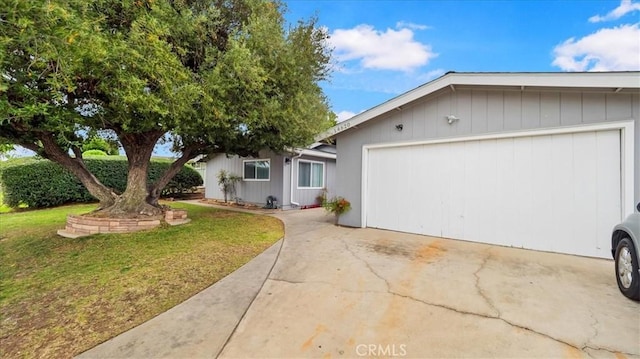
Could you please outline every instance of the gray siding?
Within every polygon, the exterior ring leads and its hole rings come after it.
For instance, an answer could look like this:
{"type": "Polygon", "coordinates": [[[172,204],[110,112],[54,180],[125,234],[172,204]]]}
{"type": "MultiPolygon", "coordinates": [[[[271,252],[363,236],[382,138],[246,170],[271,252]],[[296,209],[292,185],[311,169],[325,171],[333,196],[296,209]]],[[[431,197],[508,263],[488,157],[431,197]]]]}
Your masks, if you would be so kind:
{"type": "MultiPolygon", "coordinates": [[[[243,180],[238,182],[236,188],[237,192],[236,196],[241,198],[244,202],[262,205],[266,204],[266,197],[270,195],[277,197],[280,206],[283,196],[283,156],[276,155],[268,153],[263,153],[258,159],[270,159],[270,181],[247,181],[243,180]]],[[[219,154],[207,162],[205,185],[205,197],[212,199],[223,199],[224,195],[218,186],[217,175],[222,168],[233,175],[242,176],[243,170],[243,160],[251,158],[243,158],[236,156],[227,158],[224,154],[219,154]]]]}
{"type": "MultiPolygon", "coordinates": [[[[266,197],[270,195],[275,196],[278,201],[278,205],[284,209],[291,209],[291,185],[293,185],[293,201],[298,203],[302,206],[315,204],[317,196],[322,193],[322,189],[297,189],[297,157],[290,163],[285,163],[285,158],[293,158],[266,152],[258,159],[270,159],[270,181],[239,181],[236,187],[237,191],[236,196],[248,203],[262,205],[266,204],[266,197]],[[291,173],[293,169],[293,184],[291,173]]],[[[235,156],[227,158],[224,154],[220,154],[207,161],[205,184],[205,198],[223,200],[224,195],[217,182],[217,175],[221,169],[238,176],[242,176],[243,170],[243,160],[248,159],[235,156]]],[[[335,195],[336,164],[335,160],[306,156],[300,158],[325,163],[325,185],[329,195],[335,195]]]]}
{"type": "Polygon", "coordinates": [[[352,210],[341,217],[341,224],[352,226],[361,226],[361,189],[362,147],[369,144],[427,140],[533,129],[549,128],[635,119],[635,154],[634,165],[635,177],[634,204],[640,200],[640,94],[578,92],[552,92],[477,90],[466,89],[453,91],[446,89],[439,94],[404,106],[402,110],[390,112],[336,135],[336,140],[338,152],[336,194],[347,198],[352,204],[352,210]],[[460,120],[451,125],[447,124],[445,116],[455,114],[460,120]],[[403,131],[397,131],[395,125],[403,123],[403,131]]]}

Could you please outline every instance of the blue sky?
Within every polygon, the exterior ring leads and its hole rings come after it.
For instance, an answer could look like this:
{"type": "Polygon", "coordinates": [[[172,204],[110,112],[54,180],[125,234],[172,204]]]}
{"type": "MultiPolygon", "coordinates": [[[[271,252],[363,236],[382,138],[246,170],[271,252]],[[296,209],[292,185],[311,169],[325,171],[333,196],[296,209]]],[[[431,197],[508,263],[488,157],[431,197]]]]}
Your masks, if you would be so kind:
{"type": "Polygon", "coordinates": [[[287,0],[286,4],[288,8],[287,19],[291,22],[317,15],[321,26],[325,27],[330,35],[329,45],[334,49],[334,70],[331,81],[322,84],[334,112],[343,120],[451,71],[466,72],[508,72],[609,71],[640,70],[640,0],[542,1],[429,1],[323,0],[319,1],[287,0]]]}

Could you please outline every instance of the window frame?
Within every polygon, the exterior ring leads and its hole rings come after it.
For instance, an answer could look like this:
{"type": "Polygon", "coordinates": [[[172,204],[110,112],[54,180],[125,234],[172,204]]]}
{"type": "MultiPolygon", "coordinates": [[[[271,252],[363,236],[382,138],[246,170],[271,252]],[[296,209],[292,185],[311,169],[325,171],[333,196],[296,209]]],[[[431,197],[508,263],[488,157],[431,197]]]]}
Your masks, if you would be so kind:
{"type": "Polygon", "coordinates": [[[303,159],[299,159],[297,162],[297,176],[296,180],[297,189],[307,190],[311,190],[324,189],[326,180],[326,163],[322,161],[318,161],[303,159]],[[310,164],[309,187],[304,186],[300,187],[300,164],[301,162],[310,164]],[[313,178],[313,164],[318,164],[322,165],[322,183],[320,187],[315,187],[311,186],[313,178]]]}
{"type": "MultiPolygon", "coordinates": [[[[265,158],[267,159],[257,159],[243,160],[242,175],[242,177],[243,181],[254,182],[252,181],[263,182],[270,181],[271,167],[270,158],[265,158]],[[246,175],[246,163],[249,162],[264,162],[268,163],[268,175],[266,179],[259,178],[247,178],[246,175]]],[[[257,167],[255,167],[256,169],[255,176],[257,177],[257,167]]]]}

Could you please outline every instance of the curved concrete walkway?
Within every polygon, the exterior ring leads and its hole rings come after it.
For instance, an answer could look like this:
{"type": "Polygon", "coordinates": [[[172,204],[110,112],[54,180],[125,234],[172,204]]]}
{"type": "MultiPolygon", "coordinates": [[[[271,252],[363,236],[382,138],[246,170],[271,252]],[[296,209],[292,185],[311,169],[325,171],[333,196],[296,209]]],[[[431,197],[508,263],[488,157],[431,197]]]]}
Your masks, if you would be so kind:
{"type": "MultiPolygon", "coordinates": [[[[75,358],[208,358],[217,357],[262,287],[276,262],[284,241],[284,237],[262,253],[240,268],[209,287],[180,304],[142,324],[83,353],[75,358]]],[[[220,206],[213,206],[222,209],[253,213],[273,214],[277,211],[248,211],[220,206]]],[[[192,204],[206,205],[197,201],[186,201],[192,204]]]]}
{"type": "Polygon", "coordinates": [[[336,227],[322,209],[269,213],[285,221],[285,239],[236,272],[184,303],[142,325],[87,352],[81,357],[194,358],[343,358],[376,357],[438,358],[486,357],[519,358],[640,358],[640,303],[627,300],[617,290],[612,261],[501,247],[380,230],[336,227]]]}

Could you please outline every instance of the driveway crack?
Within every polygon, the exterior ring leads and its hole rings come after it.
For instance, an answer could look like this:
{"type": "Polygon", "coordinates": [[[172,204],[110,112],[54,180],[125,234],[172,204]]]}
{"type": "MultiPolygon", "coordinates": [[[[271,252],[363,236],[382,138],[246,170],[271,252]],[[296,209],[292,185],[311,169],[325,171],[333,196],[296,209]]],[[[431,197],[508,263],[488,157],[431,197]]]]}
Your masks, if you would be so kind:
{"type": "Polygon", "coordinates": [[[479,267],[473,274],[475,278],[475,287],[478,293],[484,300],[492,310],[496,313],[495,316],[499,318],[501,317],[501,313],[490,298],[487,295],[480,285],[480,279],[479,272],[485,269],[486,264],[491,258],[491,253],[489,252],[483,259],[483,260],[479,267]]]}
{"type": "MultiPolygon", "coordinates": [[[[465,311],[449,306],[443,304],[433,303],[406,295],[404,295],[390,291],[390,294],[414,301],[430,306],[452,311],[460,314],[473,316],[486,319],[499,320],[510,326],[544,337],[573,348],[584,352],[584,349],[590,347],[580,347],[560,339],[554,337],[545,333],[539,332],[531,328],[517,324],[498,316],[486,315],[474,312],[465,311]]],[[[598,348],[589,348],[593,350],[598,348]]]]}
{"type": "Polygon", "coordinates": [[[581,348],[582,351],[586,353],[591,357],[594,357],[585,350],[603,351],[607,352],[616,356],[617,354],[621,354],[630,357],[638,356],[638,353],[631,353],[619,351],[607,348],[590,346],[586,345],[581,348]]]}
{"type": "Polygon", "coordinates": [[[355,258],[364,264],[371,273],[378,278],[384,282],[388,293],[393,294],[391,291],[391,287],[387,279],[382,276],[372,268],[372,266],[365,260],[359,256],[352,250],[344,239],[340,239],[340,240],[343,244],[346,250],[355,258]]]}
{"type": "MultiPolygon", "coordinates": [[[[537,331],[532,328],[514,323],[502,317],[500,312],[492,301],[481,287],[479,282],[480,280],[479,272],[485,269],[487,262],[492,258],[490,253],[484,258],[480,266],[474,273],[476,279],[475,284],[478,293],[493,310],[495,314],[489,315],[463,310],[443,304],[429,302],[412,296],[398,293],[392,290],[389,281],[377,272],[367,261],[356,254],[342,238],[341,240],[346,250],[355,258],[364,264],[370,272],[385,283],[387,289],[387,293],[396,296],[423,304],[428,306],[435,307],[455,312],[464,315],[468,315],[485,319],[498,320],[512,327],[520,329],[533,334],[538,335],[575,349],[584,353],[591,357],[589,353],[584,350],[588,349],[605,351],[616,354],[616,352],[605,348],[593,347],[587,345],[581,346],[575,345],[563,340],[542,332],[537,331]]],[[[636,355],[630,353],[618,352],[622,354],[631,356],[636,355]]],[[[597,336],[596,321],[592,326],[596,332],[597,336]]]]}

